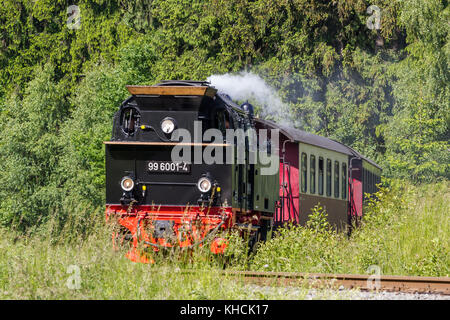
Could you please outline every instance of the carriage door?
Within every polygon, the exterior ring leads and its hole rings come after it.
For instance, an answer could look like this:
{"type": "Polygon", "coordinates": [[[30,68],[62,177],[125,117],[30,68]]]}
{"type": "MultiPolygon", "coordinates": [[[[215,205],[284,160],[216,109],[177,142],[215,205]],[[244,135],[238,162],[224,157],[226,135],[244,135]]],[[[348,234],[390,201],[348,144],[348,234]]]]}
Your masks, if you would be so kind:
{"type": "Polygon", "coordinates": [[[349,178],[349,196],[350,194],[349,201],[350,201],[349,206],[349,215],[351,216],[362,217],[363,188],[362,190],[362,163],[361,159],[355,158],[350,158],[349,171],[350,175],[349,178]]]}

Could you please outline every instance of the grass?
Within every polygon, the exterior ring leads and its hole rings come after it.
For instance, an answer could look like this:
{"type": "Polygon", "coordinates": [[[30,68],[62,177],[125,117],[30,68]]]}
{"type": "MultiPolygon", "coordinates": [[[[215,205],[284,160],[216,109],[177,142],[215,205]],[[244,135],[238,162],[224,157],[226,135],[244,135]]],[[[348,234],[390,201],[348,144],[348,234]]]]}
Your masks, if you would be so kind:
{"type": "MultiPolygon", "coordinates": [[[[158,299],[162,300],[173,299],[193,299],[197,300],[212,299],[304,299],[310,290],[307,285],[294,288],[268,288],[254,286],[244,283],[243,279],[229,276],[218,277],[217,273],[222,270],[217,262],[209,260],[210,256],[204,252],[198,252],[188,259],[192,263],[190,272],[185,272],[189,261],[173,257],[157,258],[155,265],[133,263],[126,259],[121,252],[113,251],[109,242],[110,234],[104,228],[79,243],[59,243],[40,237],[14,240],[11,234],[6,231],[6,236],[0,240],[0,299],[158,299]],[[79,269],[79,278],[73,270],[79,269]]],[[[335,293],[329,292],[327,297],[332,299],[335,293]]]]}
{"type": "MultiPolygon", "coordinates": [[[[155,256],[156,264],[135,264],[124,257],[125,249],[121,251],[113,251],[111,243],[111,227],[104,224],[102,217],[98,217],[92,224],[98,226],[87,237],[80,233],[77,238],[72,234],[69,240],[64,235],[68,230],[59,230],[60,236],[55,236],[55,229],[29,236],[24,236],[10,230],[2,230],[2,237],[0,241],[0,299],[178,299],[287,299],[303,299],[309,291],[307,287],[289,290],[283,288],[268,290],[248,285],[240,278],[226,276],[218,277],[217,273],[223,269],[219,260],[204,248],[193,253],[184,255],[176,252],[163,256],[155,256]],[[183,271],[190,268],[189,273],[183,271]]],[[[48,228],[56,228],[52,222],[48,228]]],[[[240,250],[234,250],[235,255],[240,250]]]]}
{"type": "Polygon", "coordinates": [[[434,185],[412,186],[393,181],[390,188],[382,188],[377,194],[378,200],[373,197],[366,209],[367,213],[362,226],[355,231],[349,240],[345,234],[333,232],[324,220],[325,212],[317,206],[312,214],[309,226],[303,227],[295,227],[281,231],[279,235],[260,247],[250,266],[254,270],[340,273],[356,273],[363,274],[372,273],[372,269],[379,268],[381,274],[431,276],[449,276],[450,257],[449,252],[450,234],[449,183],[445,181],[434,185]]]}
{"type": "MultiPolygon", "coordinates": [[[[298,288],[266,288],[245,284],[243,279],[216,275],[223,268],[222,263],[204,248],[189,254],[172,253],[155,257],[156,263],[151,265],[133,263],[124,258],[123,252],[112,251],[110,238],[111,227],[104,224],[103,215],[92,214],[86,230],[86,221],[69,221],[61,229],[58,223],[49,223],[44,231],[26,235],[4,228],[0,242],[0,299],[262,299],[301,299],[306,298],[310,287],[301,284],[298,288]],[[80,280],[78,290],[72,287],[80,280]],[[79,279],[73,272],[79,269],[79,279]],[[192,273],[184,273],[184,269],[190,269],[192,273]],[[73,230],[84,230],[77,233],[73,230]]],[[[447,181],[438,184],[419,187],[392,185],[390,189],[382,189],[378,195],[379,201],[373,200],[369,205],[365,222],[349,239],[343,234],[336,233],[327,226],[324,212],[318,206],[312,214],[310,223],[305,227],[295,227],[284,230],[276,237],[262,245],[254,256],[248,257],[242,240],[234,234],[229,235],[231,244],[227,253],[228,269],[249,270],[351,273],[367,273],[371,265],[379,266],[383,274],[442,276],[449,276],[449,186],[447,181]]],[[[332,291],[316,298],[337,298],[332,291]]]]}

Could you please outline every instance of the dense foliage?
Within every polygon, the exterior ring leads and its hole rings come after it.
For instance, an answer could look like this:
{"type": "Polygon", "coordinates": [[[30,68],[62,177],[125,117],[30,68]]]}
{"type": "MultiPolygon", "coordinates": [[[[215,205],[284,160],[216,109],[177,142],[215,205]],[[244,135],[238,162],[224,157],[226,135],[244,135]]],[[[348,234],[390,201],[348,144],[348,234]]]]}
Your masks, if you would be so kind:
{"type": "Polygon", "coordinates": [[[128,96],[124,84],[152,84],[163,79],[205,79],[210,75],[247,70],[258,74],[277,89],[290,108],[297,126],[342,141],[382,164],[386,175],[421,181],[450,177],[449,132],[449,9],[447,0],[365,1],[361,0],[331,1],[307,0],[258,0],[249,2],[240,0],[183,1],[139,0],[81,0],[76,3],[80,7],[81,26],[78,30],[67,27],[69,1],[0,0],[0,172],[0,224],[7,225],[14,221],[23,227],[33,226],[53,213],[63,220],[72,212],[88,212],[102,207],[104,200],[104,153],[102,141],[109,138],[112,124],[111,117],[121,101],[128,96]],[[368,6],[374,4],[382,9],[381,30],[371,30],[366,26],[368,6]]]}

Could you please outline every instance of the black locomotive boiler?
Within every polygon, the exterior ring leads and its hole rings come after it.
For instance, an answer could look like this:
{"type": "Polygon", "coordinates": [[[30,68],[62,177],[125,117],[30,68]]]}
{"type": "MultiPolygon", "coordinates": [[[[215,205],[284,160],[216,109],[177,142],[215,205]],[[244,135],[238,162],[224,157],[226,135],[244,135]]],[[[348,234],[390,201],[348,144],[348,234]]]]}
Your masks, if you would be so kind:
{"type": "Polygon", "coordinates": [[[154,86],[126,86],[132,96],[123,102],[114,117],[113,133],[110,141],[105,141],[106,163],[106,217],[116,219],[120,229],[112,235],[114,242],[131,241],[133,247],[126,256],[133,261],[148,262],[152,260],[138,248],[145,247],[148,251],[171,247],[192,247],[205,244],[205,239],[212,238],[209,244],[212,252],[221,253],[226,247],[226,242],[219,238],[213,238],[217,230],[236,228],[248,233],[253,242],[266,239],[268,228],[279,226],[289,221],[304,224],[313,206],[320,202],[327,210],[331,224],[341,228],[353,217],[362,217],[363,193],[375,192],[376,184],[380,182],[381,168],[351,148],[330,139],[253,117],[253,106],[246,104],[239,106],[229,97],[203,81],[165,81],[154,86]],[[267,164],[252,161],[252,152],[260,149],[267,153],[269,158],[276,161],[277,170],[271,174],[262,174],[267,164]],[[241,150],[238,139],[226,139],[229,130],[236,132],[253,130],[257,133],[253,139],[245,135],[241,150]],[[223,150],[217,162],[199,161],[194,157],[207,153],[208,149],[223,150]],[[278,132],[276,145],[271,146],[270,135],[259,136],[263,129],[278,132]],[[222,140],[205,139],[204,133],[212,129],[221,134],[222,140]],[[173,150],[181,146],[183,161],[173,159],[173,150]],[[176,133],[182,131],[195,138],[191,140],[181,139],[176,133]]]}

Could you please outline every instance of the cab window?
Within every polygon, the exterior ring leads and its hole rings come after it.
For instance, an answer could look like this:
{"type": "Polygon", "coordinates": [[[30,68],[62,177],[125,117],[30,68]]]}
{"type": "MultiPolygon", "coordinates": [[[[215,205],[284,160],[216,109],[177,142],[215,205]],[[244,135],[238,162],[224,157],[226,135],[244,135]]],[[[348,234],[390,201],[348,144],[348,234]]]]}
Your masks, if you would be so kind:
{"type": "Polygon", "coordinates": [[[224,113],[225,125],[225,129],[232,129],[233,127],[233,125],[229,112],[225,111],[224,113]]]}
{"type": "Polygon", "coordinates": [[[120,119],[120,125],[124,133],[128,135],[133,135],[139,125],[140,114],[139,113],[136,108],[125,108],[122,112],[120,119]]]}
{"type": "Polygon", "coordinates": [[[221,132],[225,133],[225,113],[223,109],[219,110],[216,110],[216,112],[214,120],[214,128],[216,128],[220,130],[221,132]]]}

